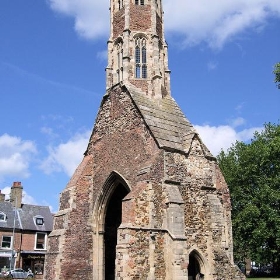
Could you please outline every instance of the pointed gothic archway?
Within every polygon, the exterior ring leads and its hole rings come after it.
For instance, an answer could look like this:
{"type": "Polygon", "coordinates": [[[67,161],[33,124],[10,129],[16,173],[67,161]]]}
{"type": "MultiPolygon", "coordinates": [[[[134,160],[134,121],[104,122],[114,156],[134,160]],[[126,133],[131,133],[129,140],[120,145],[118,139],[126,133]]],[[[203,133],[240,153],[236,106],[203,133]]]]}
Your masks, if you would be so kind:
{"type": "Polygon", "coordinates": [[[121,175],[114,171],[110,175],[106,181],[99,196],[99,197],[94,217],[98,220],[97,227],[95,231],[94,246],[94,250],[96,254],[93,265],[96,272],[96,279],[105,280],[111,280],[115,279],[115,262],[116,256],[117,236],[117,232],[122,220],[122,200],[130,191],[128,184],[124,178],[121,175]]]}
{"type": "Polygon", "coordinates": [[[189,258],[188,275],[188,279],[191,280],[204,280],[205,278],[205,265],[203,260],[200,254],[195,250],[194,250],[190,253],[189,258]]]}
{"type": "Polygon", "coordinates": [[[105,280],[115,280],[115,263],[116,255],[117,235],[117,231],[122,221],[122,199],[126,196],[128,192],[126,188],[120,183],[119,183],[114,190],[108,202],[107,210],[105,215],[104,234],[104,238],[105,270],[105,280]]]}

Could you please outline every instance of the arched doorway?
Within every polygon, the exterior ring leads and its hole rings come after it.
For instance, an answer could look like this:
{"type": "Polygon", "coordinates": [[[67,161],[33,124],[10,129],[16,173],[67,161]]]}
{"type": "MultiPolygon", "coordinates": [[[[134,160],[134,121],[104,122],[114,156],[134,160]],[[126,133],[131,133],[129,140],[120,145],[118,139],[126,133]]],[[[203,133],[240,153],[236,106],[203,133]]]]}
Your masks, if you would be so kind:
{"type": "Polygon", "coordinates": [[[117,235],[117,231],[122,221],[122,201],[124,197],[128,194],[128,190],[120,183],[118,183],[110,197],[107,203],[107,209],[105,214],[104,235],[104,247],[105,269],[105,280],[115,280],[115,263],[116,255],[117,235]]]}
{"type": "Polygon", "coordinates": [[[193,250],[189,256],[188,276],[188,279],[191,280],[203,280],[204,278],[203,270],[201,266],[202,266],[202,262],[198,252],[194,251],[193,250]]]}

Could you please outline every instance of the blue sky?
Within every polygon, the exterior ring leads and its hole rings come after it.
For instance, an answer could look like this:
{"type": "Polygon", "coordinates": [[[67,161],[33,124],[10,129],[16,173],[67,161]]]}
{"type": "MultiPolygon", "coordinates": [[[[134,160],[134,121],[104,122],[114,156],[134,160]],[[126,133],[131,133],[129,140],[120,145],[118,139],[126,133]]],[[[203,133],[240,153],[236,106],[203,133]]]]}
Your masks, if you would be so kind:
{"type": "MultiPolygon", "coordinates": [[[[107,42],[109,31],[109,1],[85,0],[0,0],[0,189],[5,193],[9,193],[9,188],[14,181],[21,181],[25,191],[24,202],[51,206],[52,211],[58,211],[59,194],[65,187],[71,175],[83,157],[102,97],[105,92],[105,75],[107,42]]],[[[280,60],[280,0],[195,0],[164,0],[166,38],[169,48],[169,67],[171,71],[171,85],[172,95],[178,103],[188,119],[195,125],[203,140],[215,156],[221,148],[226,149],[237,140],[248,141],[252,138],[253,132],[261,129],[266,122],[279,123],[280,93],[273,81],[273,65],[280,60]]]]}

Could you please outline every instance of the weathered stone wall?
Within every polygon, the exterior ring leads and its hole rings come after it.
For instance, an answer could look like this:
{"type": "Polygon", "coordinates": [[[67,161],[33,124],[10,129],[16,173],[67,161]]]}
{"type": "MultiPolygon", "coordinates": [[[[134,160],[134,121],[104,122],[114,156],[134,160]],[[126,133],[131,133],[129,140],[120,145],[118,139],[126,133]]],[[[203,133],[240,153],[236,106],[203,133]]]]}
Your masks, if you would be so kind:
{"type": "Polygon", "coordinates": [[[156,28],[157,34],[159,37],[159,38],[162,42],[164,41],[163,36],[162,22],[162,18],[157,14],[156,15],[156,28]]]}
{"type": "MultiPolygon", "coordinates": [[[[116,86],[104,100],[98,115],[92,137],[90,141],[88,153],[94,154],[96,165],[93,178],[93,187],[101,188],[109,175],[113,170],[118,172],[130,183],[131,191],[127,196],[123,206],[123,216],[122,225],[119,234],[120,238],[118,242],[117,251],[117,259],[119,264],[116,268],[116,273],[121,277],[127,276],[130,279],[148,279],[153,263],[150,258],[151,245],[157,248],[162,248],[162,240],[157,238],[158,242],[152,240],[150,236],[150,228],[161,228],[162,224],[162,210],[164,206],[162,195],[161,179],[163,178],[163,151],[159,149],[150,132],[127,92],[122,92],[120,87],[116,86]]],[[[163,261],[162,265],[157,267],[157,273],[164,275],[165,271],[163,261]]],[[[163,258],[163,251],[156,253],[156,258],[163,258]]],[[[93,193],[98,194],[100,190],[94,188],[93,193]]]]}
{"type": "Polygon", "coordinates": [[[115,39],[122,34],[123,31],[125,27],[125,20],[124,13],[124,9],[123,9],[116,12],[113,17],[113,39],[115,39]]]}
{"type": "Polygon", "coordinates": [[[165,178],[177,184],[178,184],[181,195],[184,201],[184,214],[186,242],[189,253],[194,249],[200,252],[204,258],[209,259],[208,275],[206,279],[240,279],[244,279],[241,273],[233,266],[232,251],[232,241],[230,211],[230,201],[228,188],[214,158],[209,158],[205,156],[201,142],[198,138],[194,138],[188,155],[171,152],[165,152],[165,178]]]}
{"type": "Polygon", "coordinates": [[[48,254],[45,280],[92,279],[102,279],[103,272],[99,265],[103,258],[102,237],[103,226],[100,222],[100,209],[107,206],[99,203],[105,194],[104,187],[111,173],[116,172],[126,180],[130,191],[123,201],[121,226],[118,231],[116,270],[117,279],[187,279],[188,269],[188,255],[194,250],[201,255],[201,265],[206,276],[205,280],[220,279],[242,279],[242,275],[234,268],[232,260],[232,242],[230,216],[230,203],[228,189],[214,158],[206,157],[200,139],[194,136],[188,154],[159,148],[156,141],[126,89],[118,85],[108,92],[103,99],[85,157],[61,195],[60,210],[55,217],[54,230],[50,236],[49,243],[50,254],[48,254]]]}
{"type": "Polygon", "coordinates": [[[54,221],[54,229],[49,236],[48,245],[48,252],[46,259],[45,273],[44,275],[45,279],[53,280],[58,279],[90,279],[92,272],[92,252],[89,250],[83,250],[83,248],[92,247],[92,240],[90,237],[92,230],[91,226],[88,222],[91,212],[89,207],[90,201],[89,192],[90,194],[90,183],[92,160],[92,156],[86,156],[72,177],[65,190],[61,193],[60,203],[61,207],[59,211],[55,216],[54,221]]]}
{"type": "MultiPolygon", "coordinates": [[[[51,265],[60,260],[61,275],[51,278],[46,275],[46,279],[74,279],[92,279],[94,273],[92,266],[92,255],[97,254],[90,249],[86,250],[80,248],[93,248],[92,231],[93,208],[106,180],[112,171],[116,171],[129,181],[132,187],[145,177],[158,184],[159,178],[163,177],[162,151],[159,150],[147,127],[141,118],[130,97],[126,92],[122,92],[120,87],[116,87],[104,100],[100,109],[88,148],[87,155],[76,172],[61,196],[61,208],[55,219],[55,226],[49,244],[50,251],[54,252],[59,249],[57,258],[49,256],[49,270],[51,265]],[[59,240],[60,234],[59,230],[63,230],[63,239],[57,242],[53,239],[59,240]],[[91,160],[85,160],[91,154],[91,160]]],[[[135,210],[134,226],[148,227],[150,223],[149,216],[144,216],[146,204],[147,193],[143,192],[135,201],[135,208],[129,211],[135,210]]],[[[155,205],[156,211],[160,213],[162,206],[156,200],[155,205]]],[[[159,197],[161,188],[157,187],[154,201],[159,197]]],[[[161,225],[160,216],[155,224],[161,225]]],[[[134,252],[139,252],[139,248],[134,252]]],[[[143,256],[147,255],[143,252],[143,256]]]]}

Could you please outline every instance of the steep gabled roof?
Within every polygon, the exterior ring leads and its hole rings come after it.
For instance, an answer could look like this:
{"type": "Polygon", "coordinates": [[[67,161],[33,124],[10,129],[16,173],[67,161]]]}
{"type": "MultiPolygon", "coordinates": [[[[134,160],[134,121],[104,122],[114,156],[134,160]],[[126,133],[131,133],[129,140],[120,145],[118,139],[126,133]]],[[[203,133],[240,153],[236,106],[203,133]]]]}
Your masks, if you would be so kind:
{"type": "Polygon", "coordinates": [[[6,216],[6,221],[0,221],[0,228],[7,229],[11,230],[14,226],[14,218],[15,220],[15,229],[29,230],[36,231],[51,231],[53,227],[53,216],[48,206],[40,206],[36,205],[22,204],[22,207],[15,210],[13,206],[10,202],[0,202],[0,212],[3,212],[6,216]],[[44,222],[43,225],[36,225],[36,217],[42,217],[44,222]]]}
{"type": "Polygon", "coordinates": [[[0,212],[4,213],[6,215],[6,219],[3,221],[4,220],[0,220],[0,228],[8,229],[12,229],[14,226],[14,217],[15,219],[15,228],[20,229],[21,229],[21,226],[17,213],[15,213],[12,203],[8,202],[1,202],[0,205],[0,212]]]}
{"type": "Polygon", "coordinates": [[[21,221],[23,230],[47,231],[52,231],[53,225],[53,216],[48,206],[31,205],[27,204],[23,204],[21,208],[19,210],[19,214],[21,221]],[[42,217],[44,222],[43,225],[36,225],[36,220],[35,222],[36,217],[42,217]]]}
{"type": "Polygon", "coordinates": [[[150,129],[160,148],[164,148],[168,149],[177,150],[181,152],[188,153],[190,149],[193,138],[197,136],[200,141],[206,156],[212,157],[210,152],[201,140],[198,134],[193,126],[185,116],[176,102],[172,97],[168,95],[162,98],[152,99],[148,97],[138,88],[126,82],[125,87],[130,94],[132,99],[141,113],[146,123],[150,129]]]}

